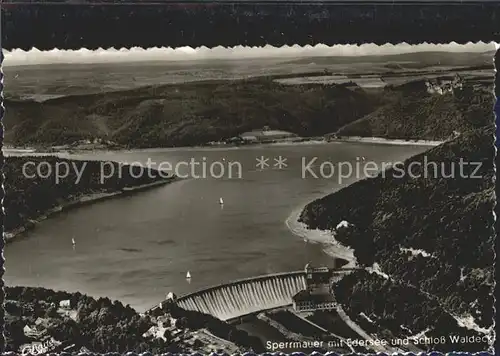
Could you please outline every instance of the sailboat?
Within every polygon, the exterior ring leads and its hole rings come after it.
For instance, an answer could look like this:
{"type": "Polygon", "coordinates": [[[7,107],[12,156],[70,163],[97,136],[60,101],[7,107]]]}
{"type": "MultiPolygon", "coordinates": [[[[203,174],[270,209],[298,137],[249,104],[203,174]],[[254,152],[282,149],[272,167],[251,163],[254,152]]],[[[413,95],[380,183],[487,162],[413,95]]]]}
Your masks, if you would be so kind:
{"type": "Polygon", "coordinates": [[[221,196],[219,199],[219,204],[222,205],[224,204],[224,202],[221,196]]]}
{"type": "Polygon", "coordinates": [[[191,275],[189,271],[188,271],[186,275],[186,279],[189,279],[187,280],[191,279],[191,275]]]}
{"type": "Polygon", "coordinates": [[[72,244],[75,245],[76,243],[73,237],[72,239],[72,244]]]}

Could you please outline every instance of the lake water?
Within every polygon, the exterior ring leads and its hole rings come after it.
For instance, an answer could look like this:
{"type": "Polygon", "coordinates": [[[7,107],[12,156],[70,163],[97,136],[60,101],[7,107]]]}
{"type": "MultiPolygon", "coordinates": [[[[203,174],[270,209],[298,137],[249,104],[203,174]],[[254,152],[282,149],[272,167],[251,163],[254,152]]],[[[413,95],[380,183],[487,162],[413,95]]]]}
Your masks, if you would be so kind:
{"type": "Polygon", "coordinates": [[[171,149],[88,153],[71,156],[78,158],[135,162],[166,162],[173,166],[191,159],[201,162],[238,162],[242,169],[240,177],[233,171],[233,177],[188,179],[128,196],[100,202],[63,213],[40,223],[36,228],[7,246],[4,253],[6,260],[5,280],[7,285],[28,285],[73,291],[120,300],[141,311],[160,301],[170,290],[180,295],[208,286],[250,276],[302,269],[308,261],[318,265],[333,265],[333,260],[321,244],[306,243],[291,232],[286,223],[289,218],[308,202],[346,186],[360,177],[352,176],[339,181],[337,173],[330,178],[302,177],[302,158],[306,163],[317,156],[313,169],[318,175],[320,162],[357,162],[363,155],[367,162],[398,162],[427,149],[429,147],[336,142],[327,144],[280,145],[221,149],[171,149]],[[256,158],[262,156],[269,159],[271,166],[263,169],[256,168],[256,158]],[[286,158],[287,167],[273,168],[274,158],[286,158]],[[185,278],[187,270],[193,275],[190,284],[185,278]],[[223,207],[218,203],[221,196],[224,201],[223,207]],[[72,238],[77,242],[73,249],[72,238]]]}

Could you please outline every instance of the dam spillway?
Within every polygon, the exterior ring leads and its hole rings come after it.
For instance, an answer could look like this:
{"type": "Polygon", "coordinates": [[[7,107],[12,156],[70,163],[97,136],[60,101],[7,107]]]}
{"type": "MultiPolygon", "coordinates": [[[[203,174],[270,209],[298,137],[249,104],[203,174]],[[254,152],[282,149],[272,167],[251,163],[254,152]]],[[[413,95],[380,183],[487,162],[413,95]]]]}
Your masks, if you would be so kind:
{"type": "Polygon", "coordinates": [[[291,272],[274,274],[249,278],[236,281],[226,284],[212,287],[193,293],[183,296],[177,299],[177,305],[184,309],[196,311],[212,315],[222,320],[226,320],[257,312],[263,310],[282,307],[292,304],[292,297],[300,291],[306,289],[306,275],[304,271],[291,272]]]}

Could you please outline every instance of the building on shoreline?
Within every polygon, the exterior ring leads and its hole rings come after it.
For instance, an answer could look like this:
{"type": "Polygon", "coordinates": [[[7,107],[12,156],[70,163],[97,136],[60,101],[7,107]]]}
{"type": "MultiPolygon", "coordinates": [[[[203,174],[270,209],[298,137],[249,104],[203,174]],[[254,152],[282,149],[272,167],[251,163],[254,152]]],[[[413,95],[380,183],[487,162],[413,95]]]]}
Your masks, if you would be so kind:
{"type": "Polygon", "coordinates": [[[320,310],[326,310],[335,309],[337,304],[334,295],[331,293],[330,288],[334,276],[333,272],[334,270],[327,267],[313,267],[309,264],[305,265],[306,281],[306,289],[299,292],[292,297],[294,311],[301,312],[320,310]]]}
{"type": "Polygon", "coordinates": [[[243,133],[238,136],[245,142],[262,143],[272,142],[278,140],[284,140],[298,138],[298,135],[291,132],[280,130],[272,130],[269,126],[265,126],[260,130],[255,130],[243,133]]]}
{"type": "Polygon", "coordinates": [[[331,310],[336,308],[337,304],[333,295],[333,294],[327,292],[303,290],[296,294],[293,298],[293,307],[295,311],[300,312],[307,312],[319,310],[331,310]]]}

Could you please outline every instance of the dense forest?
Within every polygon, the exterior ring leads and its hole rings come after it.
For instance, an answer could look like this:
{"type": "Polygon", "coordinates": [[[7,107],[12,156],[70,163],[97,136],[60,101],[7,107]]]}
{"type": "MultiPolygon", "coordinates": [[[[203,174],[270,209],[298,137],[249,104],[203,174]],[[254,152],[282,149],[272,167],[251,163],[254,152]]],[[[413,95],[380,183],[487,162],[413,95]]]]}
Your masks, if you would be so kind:
{"type": "MultiPolygon", "coordinates": [[[[493,318],[494,250],[494,154],[493,97],[489,91],[476,91],[469,105],[460,98],[451,96],[447,101],[456,100],[454,116],[439,116],[440,108],[432,113],[436,122],[433,128],[455,123],[458,137],[407,160],[402,164],[391,168],[374,178],[362,180],[335,193],[317,200],[307,205],[299,218],[311,228],[331,230],[338,241],[354,248],[358,263],[365,266],[376,266],[392,277],[395,281],[381,281],[379,277],[358,274],[345,279],[337,286],[338,292],[347,293],[343,301],[352,312],[373,313],[398,325],[406,325],[413,316],[394,312],[394,309],[414,311],[415,319],[408,327],[417,332],[425,328],[424,315],[435,316],[438,330],[448,323],[444,312],[461,317],[472,317],[479,327],[491,328],[493,318]],[[351,227],[334,229],[341,220],[351,222],[351,227]],[[426,302],[416,302],[414,298],[425,298],[426,302]],[[432,314],[439,304],[440,313],[432,314]]],[[[439,100],[421,97],[420,101],[439,100]]],[[[452,347],[448,345],[446,350],[451,351],[452,347]]]]}
{"type": "Polygon", "coordinates": [[[134,187],[157,181],[165,180],[166,174],[161,174],[152,168],[119,164],[115,162],[107,162],[103,164],[99,161],[68,160],[52,156],[25,156],[21,157],[6,157],[5,163],[3,167],[5,196],[3,204],[5,210],[4,229],[9,231],[27,224],[30,220],[35,219],[44,214],[49,210],[69,201],[74,201],[83,196],[94,193],[110,193],[117,192],[126,187],[134,187]],[[69,168],[67,176],[58,180],[56,168],[60,169],[60,174],[66,173],[63,163],[67,163],[69,168]],[[35,171],[39,166],[39,172],[35,171]],[[77,172],[81,172],[80,178],[77,172]]]}
{"type": "MultiPolygon", "coordinates": [[[[188,346],[174,340],[173,336],[167,330],[163,335],[165,339],[144,335],[151,327],[157,325],[153,315],[140,315],[129,306],[124,306],[121,302],[103,298],[96,299],[80,293],[70,293],[42,288],[22,287],[6,287],[6,351],[19,351],[19,346],[33,341],[23,330],[25,326],[33,327],[38,321],[38,325],[42,325],[43,333],[62,343],[59,347],[65,347],[74,344],[74,350],[83,347],[98,353],[115,352],[149,352],[156,354],[169,352],[176,353],[189,352],[188,346]],[[69,299],[69,309],[75,312],[74,318],[60,311],[59,303],[69,299]]],[[[195,330],[206,328],[215,335],[233,342],[244,350],[264,351],[261,341],[230,325],[211,316],[196,312],[183,310],[174,305],[160,313],[176,319],[176,327],[181,330],[186,329],[195,330]]]]}
{"type": "Polygon", "coordinates": [[[144,340],[142,336],[153,324],[148,318],[141,317],[129,306],[124,306],[118,301],[113,302],[107,298],[96,299],[79,293],[71,293],[40,288],[22,287],[7,287],[5,308],[6,312],[6,332],[7,350],[18,351],[21,345],[30,342],[29,337],[25,336],[23,329],[26,325],[34,325],[38,318],[46,319],[46,332],[59,341],[66,341],[65,344],[73,343],[100,352],[132,350],[161,350],[164,346],[161,339],[157,340],[144,340]],[[70,308],[77,310],[77,321],[71,318],[60,315],[57,311],[59,303],[64,300],[70,300],[70,308]]]}
{"type": "Polygon", "coordinates": [[[343,304],[349,315],[355,316],[355,320],[365,331],[377,334],[379,338],[392,342],[398,339],[408,339],[413,345],[426,352],[434,351],[445,352],[452,352],[458,350],[471,353],[484,351],[489,349],[489,339],[480,333],[460,326],[457,322],[436,299],[432,299],[418,289],[405,283],[390,281],[375,273],[370,273],[364,270],[359,270],[342,279],[334,285],[334,292],[338,301],[343,304]],[[455,338],[474,338],[475,342],[458,342],[455,338]],[[369,318],[360,317],[361,312],[369,318]],[[424,337],[429,338],[426,342],[424,337]]]}
{"type": "Polygon", "coordinates": [[[464,87],[454,90],[453,95],[435,95],[428,93],[424,80],[407,83],[396,88],[386,87],[386,93],[392,92],[388,96],[392,100],[364,117],[342,127],[336,132],[337,136],[383,137],[390,139],[422,139],[445,140],[456,134],[484,126],[491,122],[492,95],[491,88],[492,80],[486,85],[470,80],[465,82],[464,87]]]}

